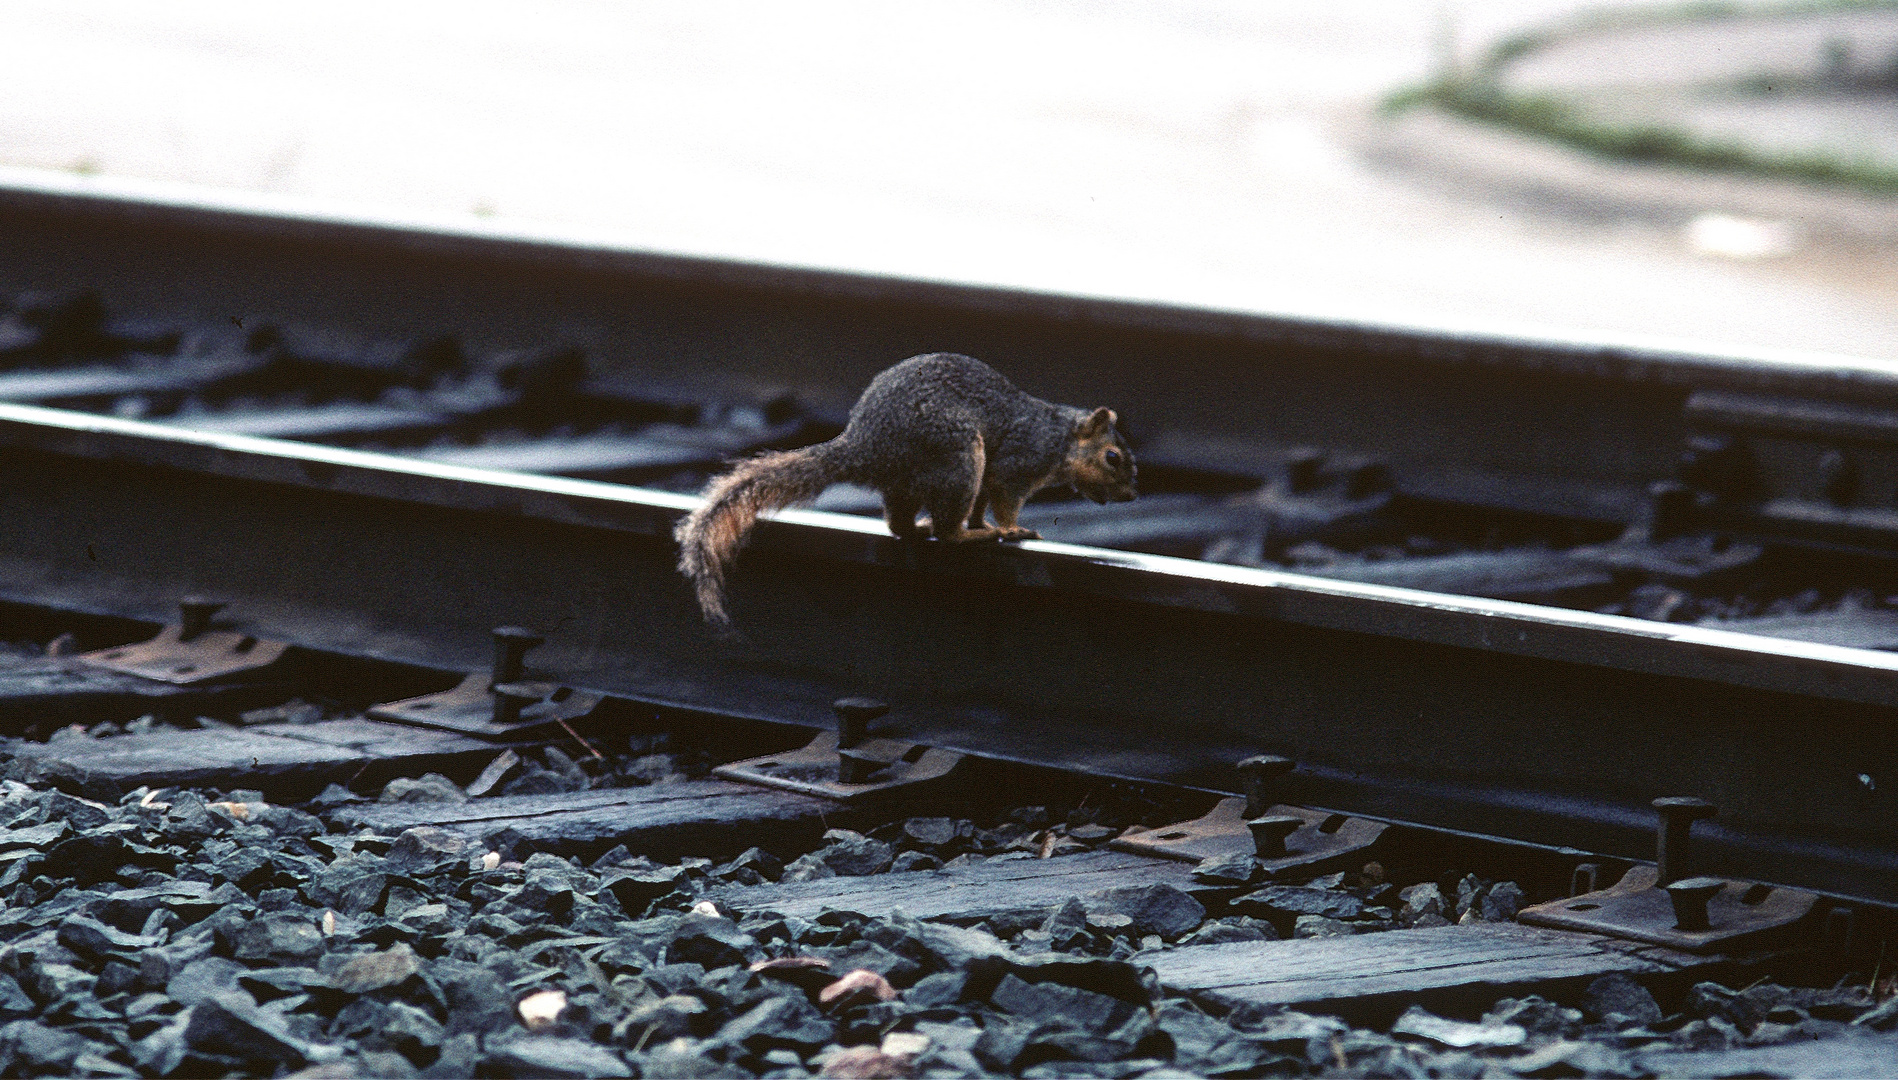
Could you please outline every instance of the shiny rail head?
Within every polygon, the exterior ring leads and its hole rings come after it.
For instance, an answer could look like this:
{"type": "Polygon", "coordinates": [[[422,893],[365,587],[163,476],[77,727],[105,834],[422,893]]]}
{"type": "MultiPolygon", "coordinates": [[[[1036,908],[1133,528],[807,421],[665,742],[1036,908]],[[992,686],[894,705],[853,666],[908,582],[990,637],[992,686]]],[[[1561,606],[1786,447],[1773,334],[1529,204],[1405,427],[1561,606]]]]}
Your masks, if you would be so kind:
{"type": "MultiPolygon", "coordinates": [[[[1898,699],[1898,655],[1690,626],[1320,578],[1291,573],[1032,540],[995,551],[979,561],[922,559],[931,571],[1111,597],[1143,604],[1229,614],[1438,644],[1881,705],[1898,699]]],[[[243,436],[206,433],[83,413],[0,403],[0,446],[100,461],[172,468],[207,475],[658,536],[668,536],[676,520],[700,504],[697,497],[599,482],[443,465],[369,452],[243,436]]],[[[872,565],[886,564],[897,543],[876,519],[806,510],[777,513],[757,540],[760,545],[788,544],[829,559],[872,565]]]]}

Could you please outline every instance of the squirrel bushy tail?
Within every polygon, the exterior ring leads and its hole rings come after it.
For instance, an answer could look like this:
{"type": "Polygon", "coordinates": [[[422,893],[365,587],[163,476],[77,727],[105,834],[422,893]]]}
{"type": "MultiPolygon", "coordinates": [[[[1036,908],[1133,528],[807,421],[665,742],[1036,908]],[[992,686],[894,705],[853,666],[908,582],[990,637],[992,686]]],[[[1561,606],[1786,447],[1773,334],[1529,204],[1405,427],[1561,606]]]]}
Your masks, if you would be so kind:
{"type": "Polygon", "coordinates": [[[678,570],[693,581],[706,620],[721,631],[731,625],[724,606],[724,572],[761,514],[815,499],[829,484],[841,479],[835,441],[795,450],[766,452],[737,463],[730,471],[714,480],[705,493],[706,503],[679,522],[673,533],[681,548],[678,570]]]}

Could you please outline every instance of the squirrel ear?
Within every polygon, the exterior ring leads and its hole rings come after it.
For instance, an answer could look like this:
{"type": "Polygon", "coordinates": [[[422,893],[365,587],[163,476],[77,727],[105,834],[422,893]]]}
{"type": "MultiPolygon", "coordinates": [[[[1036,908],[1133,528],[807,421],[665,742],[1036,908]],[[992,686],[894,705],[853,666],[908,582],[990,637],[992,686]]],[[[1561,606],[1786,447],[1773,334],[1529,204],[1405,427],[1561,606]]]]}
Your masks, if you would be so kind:
{"type": "Polygon", "coordinates": [[[1077,430],[1081,438],[1092,438],[1108,431],[1117,423],[1117,415],[1110,409],[1103,407],[1097,409],[1083,420],[1077,430]]]}

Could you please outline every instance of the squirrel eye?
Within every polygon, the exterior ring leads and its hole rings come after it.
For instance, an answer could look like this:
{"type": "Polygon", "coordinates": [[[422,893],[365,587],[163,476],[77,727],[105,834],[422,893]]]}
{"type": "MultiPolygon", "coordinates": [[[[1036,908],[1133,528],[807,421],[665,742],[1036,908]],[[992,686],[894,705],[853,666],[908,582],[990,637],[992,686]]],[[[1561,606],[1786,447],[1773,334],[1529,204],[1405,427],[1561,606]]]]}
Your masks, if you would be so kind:
{"type": "Polygon", "coordinates": [[[1104,462],[1110,466],[1117,466],[1121,460],[1121,454],[1115,449],[1109,448],[1104,452],[1103,457],[1104,462]]]}

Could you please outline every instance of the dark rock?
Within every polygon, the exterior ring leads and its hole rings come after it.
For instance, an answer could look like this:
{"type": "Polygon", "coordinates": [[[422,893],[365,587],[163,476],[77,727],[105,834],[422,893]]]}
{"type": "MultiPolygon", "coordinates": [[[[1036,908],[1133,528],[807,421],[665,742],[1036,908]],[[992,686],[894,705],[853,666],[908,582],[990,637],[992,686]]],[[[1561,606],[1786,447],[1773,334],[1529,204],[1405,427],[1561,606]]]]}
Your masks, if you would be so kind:
{"type": "Polygon", "coordinates": [[[531,761],[523,763],[521,772],[502,786],[501,793],[506,796],[559,794],[585,790],[588,785],[583,778],[575,778],[555,770],[551,770],[531,761]]]}
{"type": "Polygon", "coordinates": [[[1473,874],[1468,874],[1458,882],[1454,909],[1444,913],[1455,921],[1461,922],[1475,907],[1490,884],[1473,874]]]}
{"type": "Polygon", "coordinates": [[[604,872],[601,888],[615,897],[626,914],[636,918],[644,914],[653,901],[674,891],[684,878],[684,871],[677,867],[668,867],[643,859],[610,869],[604,872]]]}
{"type": "Polygon", "coordinates": [[[1118,1027],[1138,1011],[1136,1006],[1114,997],[1052,982],[1030,984],[1011,972],[1002,978],[987,998],[992,1006],[1014,1016],[1038,1023],[1056,1023],[1081,1029],[1104,1030],[1118,1027]]]}
{"type": "Polygon", "coordinates": [[[482,1074],[509,1077],[549,1077],[572,1078],[628,1077],[635,1075],[624,1060],[605,1048],[582,1039],[547,1036],[525,1036],[510,1040],[495,1049],[483,1064],[482,1074]]]}
{"type": "Polygon", "coordinates": [[[127,933],[93,918],[83,915],[71,915],[60,922],[58,932],[59,943],[79,954],[98,960],[117,958],[134,958],[142,950],[158,946],[164,942],[158,937],[127,933]]]}
{"type": "Polygon", "coordinates": [[[439,1049],[439,1055],[434,1063],[422,1070],[421,1076],[451,1080],[474,1076],[476,1067],[481,1058],[479,1039],[474,1034],[458,1034],[445,1039],[439,1049]]]}
{"type": "Polygon", "coordinates": [[[78,798],[60,791],[46,792],[39,800],[43,822],[64,822],[75,830],[89,830],[105,825],[111,820],[111,809],[103,804],[86,799],[78,798]]]}
{"type": "Polygon", "coordinates": [[[325,938],[306,911],[290,910],[262,914],[248,921],[234,938],[234,954],[240,959],[282,962],[313,959],[322,954],[325,948],[325,938]]]}
{"type": "Polygon", "coordinates": [[[305,890],[316,903],[332,909],[341,915],[356,916],[379,907],[388,879],[385,861],[379,857],[360,853],[352,853],[341,858],[315,875],[305,890]]]}
{"type": "Polygon", "coordinates": [[[832,1041],[836,1031],[832,1022],[800,996],[777,996],[759,1004],[721,1029],[716,1036],[719,1042],[741,1046],[751,1053],[761,1054],[770,1049],[787,1048],[809,1053],[832,1041]]]}
{"type": "Polygon", "coordinates": [[[777,880],[785,870],[782,861],[757,847],[752,847],[715,872],[715,876],[725,880],[742,880],[748,884],[777,880]]]}
{"type": "Polygon", "coordinates": [[[470,857],[476,853],[473,842],[461,834],[435,827],[423,826],[408,829],[398,836],[385,859],[387,869],[395,873],[416,877],[426,877],[437,873],[455,871],[466,872],[470,857]]]}
{"type": "Polygon", "coordinates": [[[1218,944],[1278,940],[1277,929],[1268,921],[1243,917],[1207,924],[1179,941],[1183,945],[1218,944]]]}
{"type": "Polygon", "coordinates": [[[1442,917],[1446,910],[1446,902],[1440,887],[1432,881],[1403,889],[1399,894],[1401,905],[1397,913],[1396,920],[1401,927],[1413,927],[1418,925],[1419,920],[1429,916],[1442,917]]]}
{"type": "Polygon", "coordinates": [[[433,987],[447,1010],[447,1034],[451,1036],[464,1032],[485,1032],[512,1021],[514,995],[503,980],[488,968],[461,960],[442,958],[428,963],[423,970],[424,979],[433,987]]]}
{"type": "Polygon", "coordinates": [[[352,994],[365,994],[386,987],[395,986],[420,972],[422,963],[407,944],[397,944],[389,950],[351,957],[338,964],[329,975],[329,980],[338,990],[352,994]]]}
{"type": "Polygon", "coordinates": [[[1266,917],[1275,915],[1283,918],[1310,914],[1331,919],[1349,919],[1361,915],[1366,905],[1361,899],[1348,893],[1309,887],[1280,885],[1267,887],[1235,899],[1230,906],[1236,913],[1266,917]]]}
{"type": "Polygon", "coordinates": [[[845,876],[859,876],[885,872],[891,865],[896,854],[893,846],[848,830],[832,829],[824,833],[825,846],[813,854],[821,863],[835,874],[845,876]]]}
{"type": "Polygon", "coordinates": [[[1029,1020],[994,1024],[986,1026],[971,1051],[981,1064],[998,1073],[1013,1075],[1015,1062],[1021,1057],[1032,1039],[1041,1032],[1043,1026],[1029,1020]]]}
{"type": "Polygon", "coordinates": [[[440,774],[429,773],[419,778],[399,777],[389,781],[377,799],[383,803],[435,803],[448,804],[469,802],[469,797],[460,787],[440,774]]]}
{"type": "Polygon", "coordinates": [[[1593,979],[1582,996],[1580,1005],[1585,1018],[1597,1023],[1610,1014],[1619,1014],[1640,1025],[1651,1025],[1661,1020],[1664,1014],[1650,992],[1624,973],[1614,973],[1593,979]]]}
{"type": "Polygon", "coordinates": [[[830,971],[840,975],[859,969],[871,971],[898,987],[913,985],[922,973],[922,968],[917,962],[872,941],[861,940],[845,946],[833,947],[823,950],[823,955],[830,960],[830,971]]]}
{"type": "Polygon", "coordinates": [[[938,856],[924,852],[911,850],[898,852],[889,869],[894,873],[913,872],[941,869],[943,862],[938,856]]]}
{"type": "Polygon", "coordinates": [[[364,797],[339,784],[330,783],[321,793],[305,804],[320,812],[330,810],[342,806],[369,801],[364,797]]]}
{"type": "Polygon", "coordinates": [[[1197,928],[1206,918],[1206,909],[1200,902],[1180,889],[1163,883],[1141,886],[1130,886],[1108,890],[1091,899],[1091,911],[1123,914],[1132,918],[1134,931],[1139,934],[1155,934],[1167,940],[1174,940],[1197,928]]]}
{"type": "Polygon", "coordinates": [[[1068,948],[1078,940],[1083,939],[1088,935],[1088,911],[1079,899],[1071,897],[1060,906],[1052,911],[1038,929],[1042,933],[1048,935],[1048,941],[1056,948],[1068,948]]]}
{"type": "Polygon", "coordinates": [[[326,831],[322,821],[313,815],[293,808],[271,804],[254,804],[251,820],[280,835],[307,838],[321,835],[326,831]]]}
{"type": "Polygon", "coordinates": [[[267,1062],[274,1065],[296,1067],[309,1060],[311,1047],[291,1035],[282,1017],[275,1013],[260,1009],[243,993],[212,993],[193,1005],[184,1034],[184,1042],[194,1050],[248,1062],[267,1062]]]}
{"type": "MultiPolygon", "coordinates": [[[[392,1050],[414,1061],[429,1060],[444,1038],[444,1027],[425,1011],[404,1002],[375,1003],[368,999],[361,999],[343,1011],[361,1005],[378,1005],[374,1028],[357,1037],[359,1044],[368,1048],[392,1050]]],[[[340,1013],[337,1021],[343,1021],[340,1013]]]]}
{"type": "Polygon", "coordinates": [[[1363,932],[1369,928],[1364,924],[1316,915],[1300,915],[1295,918],[1292,935],[1293,939],[1305,939],[1351,935],[1363,932]]]}
{"type": "Polygon", "coordinates": [[[702,998],[685,994],[671,994],[639,1003],[614,1028],[614,1041],[630,1046],[656,1045],[682,1036],[707,1034],[716,1023],[702,998]]]}
{"type": "Polygon", "coordinates": [[[1721,1019],[1743,1033],[1752,1031],[1755,1026],[1764,1019],[1765,1010],[1753,1001],[1715,982],[1701,982],[1689,991],[1685,1001],[1686,1011],[1710,1020],[1721,1019]]]}
{"type": "Polygon", "coordinates": [[[958,837],[958,822],[954,819],[943,817],[908,818],[902,825],[902,837],[907,842],[926,847],[940,847],[953,843],[958,837]]]}
{"type": "MultiPolygon", "coordinates": [[[[88,885],[112,879],[131,854],[124,836],[103,830],[72,837],[53,846],[47,853],[49,866],[57,867],[61,876],[73,878],[79,885],[88,885]]],[[[130,825],[120,829],[132,829],[130,825]]]]}
{"type": "Polygon", "coordinates": [[[1231,855],[1210,857],[1198,863],[1192,873],[1194,880],[1204,884],[1219,886],[1241,886],[1253,883],[1263,877],[1263,869],[1255,856],[1243,853],[1236,853],[1231,855]]]}
{"type": "Polygon", "coordinates": [[[932,922],[915,922],[909,935],[923,955],[938,966],[949,971],[963,971],[978,961],[1011,958],[1012,954],[1005,944],[992,934],[978,928],[968,928],[932,922]]]}
{"type": "Polygon", "coordinates": [[[1505,881],[1495,885],[1485,892],[1477,906],[1483,920],[1490,922],[1512,922],[1525,903],[1525,893],[1515,882],[1505,881]]]}
{"type": "Polygon", "coordinates": [[[164,984],[166,994],[181,1005],[191,1006],[215,994],[240,991],[238,977],[247,970],[244,966],[220,957],[205,957],[187,963],[164,984]]]}
{"type": "Polygon", "coordinates": [[[1565,1038],[1577,1035],[1582,1028],[1584,1017],[1580,1010],[1560,1006],[1535,994],[1521,999],[1502,999],[1484,1017],[1484,1023],[1513,1024],[1521,1027],[1531,1034],[1565,1038]]]}
{"type": "Polygon", "coordinates": [[[970,976],[964,971],[949,971],[928,975],[902,994],[903,1001],[916,1009],[925,1010],[950,1006],[963,1000],[970,976]]]}
{"type": "Polygon", "coordinates": [[[72,1032],[52,1029],[36,1021],[16,1020],[0,1026],[0,1060],[6,1061],[8,1075],[75,1075],[75,1062],[84,1054],[98,1052],[86,1038],[72,1032]]]}
{"type": "Polygon", "coordinates": [[[756,941],[729,919],[700,915],[690,915],[681,920],[667,945],[667,958],[674,964],[690,963],[699,964],[708,970],[733,965],[745,965],[762,956],[756,941]]]}

